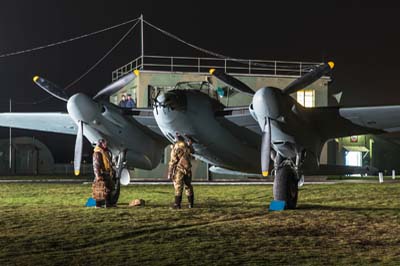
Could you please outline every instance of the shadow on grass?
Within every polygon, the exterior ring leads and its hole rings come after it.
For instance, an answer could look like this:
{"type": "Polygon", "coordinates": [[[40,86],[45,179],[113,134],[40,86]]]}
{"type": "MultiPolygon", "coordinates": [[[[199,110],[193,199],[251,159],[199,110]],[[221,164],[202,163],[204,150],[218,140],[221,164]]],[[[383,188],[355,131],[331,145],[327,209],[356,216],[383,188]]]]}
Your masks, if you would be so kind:
{"type": "MultiPolygon", "coordinates": [[[[145,225],[137,227],[130,231],[122,233],[118,235],[114,235],[107,238],[102,238],[100,242],[99,239],[91,240],[81,244],[63,245],[63,253],[68,252],[101,246],[105,243],[109,244],[114,243],[118,243],[122,241],[131,240],[135,239],[136,242],[144,241],[150,238],[158,239],[160,234],[164,237],[171,237],[171,241],[176,239],[174,235],[168,236],[168,232],[177,231],[194,230],[192,236],[197,234],[201,237],[201,232],[195,230],[207,226],[228,223],[239,223],[242,221],[250,219],[256,219],[265,216],[265,213],[258,213],[250,215],[246,215],[242,217],[224,219],[220,219],[209,221],[202,221],[191,223],[175,225],[165,225],[157,226],[145,225]]],[[[18,251],[11,255],[15,256],[41,254],[46,253],[54,253],[59,251],[52,248],[48,249],[44,249],[39,251],[24,252],[23,254],[18,251]]]]}
{"type": "Polygon", "coordinates": [[[315,204],[314,205],[308,204],[303,204],[298,206],[296,209],[299,210],[319,210],[340,211],[372,211],[370,210],[379,211],[399,211],[399,208],[379,207],[353,207],[347,206],[349,207],[343,206],[331,206],[315,204]]]}
{"type": "MultiPolygon", "coordinates": [[[[245,208],[246,210],[255,209],[259,209],[263,207],[261,206],[260,208],[260,204],[247,204],[249,203],[243,204],[232,204],[222,203],[218,204],[200,203],[195,204],[194,211],[197,209],[217,209],[238,208],[245,208]]],[[[129,206],[129,203],[118,203],[118,207],[117,208],[125,209],[129,208],[130,209],[151,208],[158,208],[171,209],[174,203],[172,201],[169,203],[151,203],[150,201],[146,201],[145,206],[129,206]]],[[[187,202],[182,202],[182,209],[186,209],[187,208],[188,204],[187,202]]],[[[265,203],[265,208],[267,208],[269,204],[265,203]]]]}

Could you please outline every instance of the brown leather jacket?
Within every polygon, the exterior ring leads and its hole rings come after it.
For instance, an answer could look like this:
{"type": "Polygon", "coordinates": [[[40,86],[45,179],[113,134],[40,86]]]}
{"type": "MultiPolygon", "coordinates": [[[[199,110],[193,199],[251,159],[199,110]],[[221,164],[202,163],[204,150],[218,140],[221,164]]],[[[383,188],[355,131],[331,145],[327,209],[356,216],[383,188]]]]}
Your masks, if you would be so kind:
{"type": "Polygon", "coordinates": [[[176,171],[180,171],[184,173],[185,174],[190,174],[191,172],[191,155],[193,152],[193,148],[183,141],[177,141],[176,143],[172,145],[171,152],[171,156],[169,164],[169,170],[168,172],[169,176],[173,176],[176,172],[176,171]]]}
{"type": "Polygon", "coordinates": [[[100,147],[96,146],[96,147],[93,154],[93,170],[96,177],[104,176],[102,175],[107,175],[112,176],[113,172],[111,162],[111,153],[107,150],[102,150],[100,147]],[[103,159],[103,155],[107,157],[103,159]]]}

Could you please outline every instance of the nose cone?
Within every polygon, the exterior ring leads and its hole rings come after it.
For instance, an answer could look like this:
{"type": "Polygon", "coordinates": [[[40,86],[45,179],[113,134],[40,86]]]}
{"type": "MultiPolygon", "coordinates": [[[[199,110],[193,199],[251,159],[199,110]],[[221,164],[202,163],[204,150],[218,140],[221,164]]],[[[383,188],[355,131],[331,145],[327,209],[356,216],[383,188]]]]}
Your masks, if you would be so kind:
{"type": "Polygon", "coordinates": [[[253,97],[252,103],[254,111],[258,119],[262,119],[266,117],[271,117],[269,118],[275,119],[279,117],[279,104],[278,106],[279,98],[278,100],[279,95],[277,94],[281,93],[277,89],[265,87],[266,88],[259,89],[255,94],[253,97]]]}
{"type": "Polygon", "coordinates": [[[100,112],[98,104],[91,99],[91,98],[84,94],[80,93],[78,93],[69,98],[68,102],[67,103],[67,108],[68,112],[75,121],[82,121],[88,123],[94,120],[94,119],[99,112],[100,112]]]}
{"type": "Polygon", "coordinates": [[[176,90],[172,91],[170,91],[164,94],[159,95],[156,100],[156,105],[164,107],[169,108],[172,110],[178,110],[183,111],[181,110],[186,110],[187,104],[187,100],[184,91],[176,90]]]}
{"type": "Polygon", "coordinates": [[[161,128],[169,126],[169,124],[176,120],[179,115],[179,113],[173,109],[176,109],[171,106],[171,105],[175,106],[175,102],[173,98],[166,94],[160,94],[155,100],[154,108],[153,111],[155,118],[157,122],[160,127],[161,128]]]}

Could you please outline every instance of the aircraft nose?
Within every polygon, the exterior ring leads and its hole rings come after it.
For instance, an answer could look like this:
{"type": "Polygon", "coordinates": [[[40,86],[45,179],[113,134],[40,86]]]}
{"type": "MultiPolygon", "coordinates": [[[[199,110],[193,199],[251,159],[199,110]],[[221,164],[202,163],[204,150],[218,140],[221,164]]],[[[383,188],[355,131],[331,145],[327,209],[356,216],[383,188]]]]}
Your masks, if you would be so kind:
{"type": "Polygon", "coordinates": [[[259,89],[255,94],[253,97],[252,103],[254,110],[255,113],[258,118],[262,118],[269,117],[275,119],[280,116],[279,112],[279,108],[277,98],[277,92],[272,88],[264,87],[266,88],[259,89]]]}
{"type": "Polygon", "coordinates": [[[75,121],[82,121],[88,123],[91,121],[93,121],[96,116],[99,112],[99,107],[96,102],[94,102],[91,98],[86,95],[81,93],[78,93],[69,98],[69,99],[67,103],[67,108],[68,112],[75,121]]]}
{"type": "Polygon", "coordinates": [[[158,96],[155,101],[156,107],[160,107],[169,108],[172,110],[186,110],[187,104],[186,95],[182,92],[184,91],[175,90],[177,91],[170,91],[165,93],[158,96]]]}

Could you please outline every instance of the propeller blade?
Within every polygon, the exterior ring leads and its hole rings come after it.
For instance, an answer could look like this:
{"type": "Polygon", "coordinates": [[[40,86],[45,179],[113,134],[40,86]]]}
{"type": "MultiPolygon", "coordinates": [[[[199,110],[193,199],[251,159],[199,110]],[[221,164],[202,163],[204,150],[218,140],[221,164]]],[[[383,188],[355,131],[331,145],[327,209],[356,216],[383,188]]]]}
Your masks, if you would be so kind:
{"type": "Polygon", "coordinates": [[[331,71],[334,67],[334,64],[331,60],[330,62],[320,65],[310,72],[302,76],[295,80],[286,87],[283,89],[283,93],[288,94],[290,94],[302,89],[311,84],[317,80],[324,75],[325,75],[331,71]]]}
{"type": "Polygon", "coordinates": [[[108,97],[114,94],[127,85],[132,81],[139,75],[139,71],[138,70],[134,70],[133,72],[121,78],[113,83],[110,84],[97,93],[93,98],[94,99],[103,99],[108,97]]]}
{"type": "Polygon", "coordinates": [[[58,99],[62,100],[66,102],[67,102],[69,97],[64,90],[58,87],[58,86],[47,80],[38,76],[35,76],[33,79],[34,82],[45,91],[58,99]]]}
{"type": "Polygon", "coordinates": [[[264,129],[262,133],[261,154],[261,163],[262,175],[266,177],[267,176],[269,175],[270,156],[271,152],[271,132],[270,119],[266,117],[266,123],[264,127],[264,129]]]}
{"type": "Polygon", "coordinates": [[[83,139],[83,122],[81,121],[79,121],[78,127],[78,131],[76,140],[75,144],[74,161],[74,172],[77,177],[80,173],[80,170],[82,157],[83,139]]]}
{"type": "Polygon", "coordinates": [[[209,72],[212,76],[213,75],[218,79],[229,85],[238,91],[252,96],[255,92],[249,87],[241,81],[231,76],[220,70],[216,69],[210,69],[209,72]]]}

